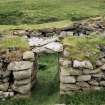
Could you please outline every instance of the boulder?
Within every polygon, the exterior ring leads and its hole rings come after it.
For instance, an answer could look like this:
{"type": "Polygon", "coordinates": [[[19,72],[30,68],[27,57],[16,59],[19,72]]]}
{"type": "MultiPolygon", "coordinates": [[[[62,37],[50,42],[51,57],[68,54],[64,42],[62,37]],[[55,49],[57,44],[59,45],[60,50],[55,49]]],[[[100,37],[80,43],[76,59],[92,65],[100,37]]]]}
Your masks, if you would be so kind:
{"type": "Polygon", "coordinates": [[[74,60],[73,65],[74,68],[80,68],[93,69],[93,66],[91,62],[89,61],[82,61],[74,60]]]}

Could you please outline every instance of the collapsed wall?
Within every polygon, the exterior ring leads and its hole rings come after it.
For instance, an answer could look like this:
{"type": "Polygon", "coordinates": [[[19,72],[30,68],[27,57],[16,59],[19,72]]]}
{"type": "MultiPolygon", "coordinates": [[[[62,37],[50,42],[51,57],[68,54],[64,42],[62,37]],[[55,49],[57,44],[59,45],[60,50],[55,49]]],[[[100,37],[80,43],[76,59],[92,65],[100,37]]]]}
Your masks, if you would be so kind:
{"type": "MultiPolygon", "coordinates": [[[[85,91],[90,90],[98,90],[105,89],[105,46],[104,48],[105,44],[100,49],[97,45],[97,47],[100,51],[100,53],[94,61],[90,60],[91,58],[96,56],[95,53],[96,55],[95,51],[94,53],[89,60],[89,55],[87,55],[87,53],[90,54],[93,52],[87,52],[90,50],[86,49],[86,51],[82,52],[81,49],[72,52],[72,48],[73,48],[72,44],[68,43],[71,45],[64,45],[64,50],[62,56],[59,61],[60,63],[60,94],[62,95],[67,94],[71,94],[75,92],[85,91]],[[83,54],[87,57],[83,59],[77,59],[81,56],[79,55],[83,55],[83,54]],[[77,54],[78,52],[78,56],[73,56],[71,55],[76,53],[77,54]]],[[[86,48],[86,47],[85,43],[83,46],[86,48]]],[[[92,44],[89,46],[93,46],[92,44]]],[[[73,41],[72,43],[74,43],[73,41]]],[[[76,46],[78,46],[77,44],[76,46]]],[[[78,49],[78,47],[76,48],[78,49]]],[[[87,42],[88,44],[88,41],[87,42]]]]}

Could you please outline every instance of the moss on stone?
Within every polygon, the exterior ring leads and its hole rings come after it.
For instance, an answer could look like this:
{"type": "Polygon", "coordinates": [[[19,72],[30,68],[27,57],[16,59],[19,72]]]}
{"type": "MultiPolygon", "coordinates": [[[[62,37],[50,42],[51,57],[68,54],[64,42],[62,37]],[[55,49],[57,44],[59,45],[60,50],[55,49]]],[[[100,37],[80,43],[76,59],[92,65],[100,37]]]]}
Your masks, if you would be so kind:
{"type": "Polygon", "coordinates": [[[97,60],[95,59],[98,59],[100,52],[99,46],[101,45],[105,45],[105,37],[104,37],[97,35],[90,35],[92,36],[83,37],[73,36],[64,38],[63,43],[66,49],[66,50],[70,52],[70,56],[69,59],[85,60],[89,60],[93,62],[97,60]]]}

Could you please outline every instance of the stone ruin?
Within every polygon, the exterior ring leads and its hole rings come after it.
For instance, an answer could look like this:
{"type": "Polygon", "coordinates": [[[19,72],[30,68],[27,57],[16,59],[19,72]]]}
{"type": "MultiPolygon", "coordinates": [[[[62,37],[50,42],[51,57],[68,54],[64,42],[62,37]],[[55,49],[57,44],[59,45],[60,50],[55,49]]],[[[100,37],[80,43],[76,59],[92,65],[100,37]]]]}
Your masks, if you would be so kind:
{"type": "Polygon", "coordinates": [[[71,52],[67,50],[69,46],[64,46],[63,54],[62,55],[59,61],[60,65],[60,93],[61,95],[68,94],[70,95],[76,92],[86,91],[90,91],[99,90],[105,89],[105,46],[104,46],[100,48],[99,48],[101,52],[97,60],[93,63],[92,61],[85,59],[81,61],[82,60],[74,59],[69,59],[71,52]]]}
{"type": "Polygon", "coordinates": [[[37,59],[38,61],[38,54],[43,53],[58,53],[62,51],[63,49],[62,43],[61,45],[57,37],[51,38],[45,38],[47,39],[33,37],[33,38],[27,40],[29,44],[30,48],[30,50],[26,51],[19,51],[19,48],[10,48],[5,50],[7,51],[1,51],[2,53],[0,55],[1,60],[0,61],[0,99],[4,100],[11,97],[27,97],[31,96],[31,90],[35,85],[37,81],[37,76],[38,64],[37,59]]]}
{"type": "Polygon", "coordinates": [[[96,61],[95,65],[95,69],[94,66],[91,61],[87,60],[82,61],[76,60],[70,60],[69,58],[70,52],[68,52],[60,40],[60,38],[73,35],[82,35],[80,34],[87,35],[91,33],[89,32],[96,32],[98,29],[98,32],[104,32],[105,30],[105,26],[104,24],[105,22],[99,19],[97,20],[92,20],[82,21],[82,23],[75,24],[72,26],[56,29],[57,28],[51,29],[34,30],[36,31],[18,29],[13,31],[12,29],[12,33],[14,35],[18,35],[23,38],[23,36],[27,36],[27,40],[30,47],[29,51],[22,52],[16,51],[15,54],[11,53],[13,49],[10,51],[10,54],[12,59],[8,59],[7,54],[5,58],[4,54],[5,55],[3,52],[0,56],[0,99],[4,100],[7,98],[20,96],[21,97],[26,97],[31,95],[31,89],[35,86],[37,79],[38,62],[37,64],[38,57],[38,54],[43,53],[60,53],[59,63],[58,63],[60,70],[59,68],[60,78],[60,95],[69,94],[79,91],[92,90],[100,90],[104,88],[105,88],[105,48],[102,48],[102,56],[96,61]]]}

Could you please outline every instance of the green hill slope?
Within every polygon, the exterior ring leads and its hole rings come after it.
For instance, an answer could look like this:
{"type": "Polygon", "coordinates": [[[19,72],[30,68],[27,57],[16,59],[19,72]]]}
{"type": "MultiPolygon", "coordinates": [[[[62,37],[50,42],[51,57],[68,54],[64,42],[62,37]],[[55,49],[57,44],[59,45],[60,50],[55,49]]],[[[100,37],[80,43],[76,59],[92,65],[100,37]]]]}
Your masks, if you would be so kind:
{"type": "Polygon", "coordinates": [[[42,23],[54,21],[65,20],[71,19],[69,20],[75,20],[82,19],[87,17],[99,15],[103,15],[105,11],[105,1],[103,0],[0,0],[0,24],[27,24],[42,23]]]}

